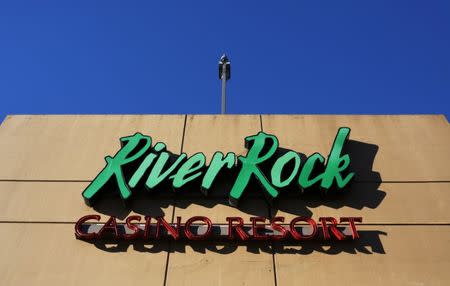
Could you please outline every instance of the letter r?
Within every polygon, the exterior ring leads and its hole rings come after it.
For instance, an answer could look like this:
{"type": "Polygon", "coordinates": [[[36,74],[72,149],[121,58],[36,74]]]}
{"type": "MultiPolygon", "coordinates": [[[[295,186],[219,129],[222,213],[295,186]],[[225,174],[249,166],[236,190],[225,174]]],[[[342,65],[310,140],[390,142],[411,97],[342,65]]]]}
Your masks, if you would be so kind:
{"type": "Polygon", "coordinates": [[[239,156],[238,159],[242,163],[240,172],[230,192],[229,199],[231,205],[237,205],[237,202],[247,186],[252,176],[254,176],[260,183],[266,192],[271,198],[275,198],[278,196],[278,192],[267,179],[257,165],[267,160],[274,155],[278,147],[278,140],[275,136],[267,134],[263,132],[260,132],[256,135],[250,136],[245,138],[247,148],[249,148],[246,156],[239,156]],[[265,154],[261,154],[268,141],[268,139],[272,140],[271,146],[265,154]]]}
{"type": "Polygon", "coordinates": [[[122,166],[135,160],[142,156],[151,146],[151,137],[142,135],[141,133],[137,133],[132,136],[124,137],[120,138],[122,148],[118,151],[114,157],[107,156],[105,159],[107,163],[105,167],[89,185],[83,192],[82,194],[85,200],[86,204],[90,206],[96,195],[107,182],[114,176],[116,179],[121,198],[125,200],[129,198],[131,194],[130,188],[124,181],[122,166]],[[134,151],[139,144],[141,140],[145,140],[145,145],[133,155],[128,157],[134,151]]]}

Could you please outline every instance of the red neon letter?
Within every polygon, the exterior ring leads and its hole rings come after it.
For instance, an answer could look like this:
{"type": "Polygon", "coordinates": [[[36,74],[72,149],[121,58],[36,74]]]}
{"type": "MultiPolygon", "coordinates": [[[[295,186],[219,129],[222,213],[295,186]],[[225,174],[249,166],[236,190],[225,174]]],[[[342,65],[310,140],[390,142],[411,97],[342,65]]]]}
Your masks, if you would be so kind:
{"type": "Polygon", "coordinates": [[[349,222],[349,224],[351,227],[352,232],[352,236],[353,240],[358,239],[359,237],[359,235],[356,229],[355,223],[353,222],[362,222],[362,217],[341,217],[340,220],[340,222],[349,222]]]}
{"type": "Polygon", "coordinates": [[[126,218],[126,227],[134,232],[130,234],[127,234],[126,231],[123,235],[124,239],[129,240],[137,238],[140,234],[140,230],[138,226],[137,225],[132,223],[133,220],[141,221],[141,217],[137,215],[133,215],[126,218]]]}
{"type": "Polygon", "coordinates": [[[270,237],[274,240],[280,240],[286,237],[287,233],[287,231],[282,225],[278,224],[275,223],[278,222],[284,222],[285,217],[273,217],[270,223],[271,227],[274,232],[277,231],[281,233],[280,235],[276,235],[274,234],[270,237]]]}
{"type": "Polygon", "coordinates": [[[145,220],[144,235],[144,239],[148,239],[149,237],[151,225],[151,217],[149,216],[145,216],[145,220]]]}
{"type": "Polygon", "coordinates": [[[317,226],[316,222],[312,219],[307,217],[301,216],[293,219],[290,224],[290,232],[294,239],[299,240],[308,240],[312,239],[316,236],[317,232],[317,226]],[[303,221],[307,223],[311,226],[313,230],[311,234],[307,236],[303,236],[302,234],[298,233],[295,227],[295,224],[300,221],[303,221]]]}
{"type": "Polygon", "coordinates": [[[176,240],[180,239],[179,238],[179,232],[181,220],[181,217],[178,216],[177,219],[177,225],[176,229],[172,226],[162,217],[157,217],[157,225],[156,238],[159,238],[160,234],[160,231],[161,223],[164,227],[172,237],[176,240]]]}
{"type": "Polygon", "coordinates": [[[248,240],[249,236],[248,235],[242,228],[244,223],[242,218],[240,217],[227,217],[226,219],[228,223],[228,237],[230,240],[234,239],[232,232],[233,228],[235,230],[241,240],[246,241],[244,240],[248,240]],[[238,222],[238,224],[237,225],[233,225],[233,222],[238,222]]]}
{"type": "Polygon", "coordinates": [[[77,239],[92,239],[96,237],[98,235],[95,233],[84,233],[81,228],[83,223],[84,223],[89,220],[95,220],[99,221],[101,217],[99,216],[101,215],[86,215],[79,219],[75,225],[75,235],[77,239]]]}
{"type": "Polygon", "coordinates": [[[108,220],[103,226],[98,233],[98,237],[100,238],[103,237],[104,232],[108,230],[113,230],[115,235],[115,237],[116,239],[120,237],[118,230],[116,218],[113,216],[111,216],[108,220]]]}
{"type": "Polygon", "coordinates": [[[338,240],[342,240],[346,237],[345,236],[337,227],[337,222],[335,218],[331,217],[320,217],[319,219],[322,225],[322,229],[324,238],[324,240],[328,240],[330,239],[330,235],[328,230],[329,228],[334,235],[335,235],[338,240]],[[327,221],[331,222],[331,225],[327,226],[327,221]]]}
{"type": "Polygon", "coordinates": [[[268,239],[268,235],[266,234],[260,234],[258,233],[258,229],[264,229],[265,231],[265,226],[263,225],[258,225],[255,223],[260,222],[264,223],[266,219],[267,218],[261,217],[251,217],[250,219],[252,222],[252,230],[253,238],[257,240],[264,240],[268,239]]]}
{"type": "Polygon", "coordinates": [[[195,240],[199,240],[207,238],[210,234],[212,229],[212,223],[210,219],[206,217],[202,216],[195,216],[186,221],[184,228],[184,231],[185,235],[188,239],[195,240]],[[207,229],[205,233],[201,235],[197,235],[192,233],[190,229],[191,224],[195,221],[202,221],[207,224],[207,229]]]}

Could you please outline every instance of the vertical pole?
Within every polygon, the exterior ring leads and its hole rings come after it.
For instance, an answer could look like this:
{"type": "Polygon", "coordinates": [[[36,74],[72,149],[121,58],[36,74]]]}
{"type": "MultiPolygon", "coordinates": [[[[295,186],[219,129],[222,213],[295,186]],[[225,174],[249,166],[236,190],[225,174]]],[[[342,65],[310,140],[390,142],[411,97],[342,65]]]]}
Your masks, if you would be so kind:
{"type": "Polygon", "coordinates": [[[227,82],[226,73],[226,63],[225,61],[222,65],[222,95],[221,110],[221,114],[225,114],[226,112],[226,80],[227,82]]]}

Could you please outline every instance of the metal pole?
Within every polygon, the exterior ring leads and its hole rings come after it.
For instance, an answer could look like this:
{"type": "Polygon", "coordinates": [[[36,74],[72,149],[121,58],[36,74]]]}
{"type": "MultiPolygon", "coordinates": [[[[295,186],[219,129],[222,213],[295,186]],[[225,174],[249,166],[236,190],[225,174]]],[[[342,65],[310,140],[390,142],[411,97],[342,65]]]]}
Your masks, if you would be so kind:
{"type": "Polygon", "coordinates": [[[227,80],[226,75],[226,63],[225,61],[222,65],[222,97],[221,110],[221,114],[225,114],[226,112],[226,84],[227,80]]]}
{"type": "Polygon", "coordinates": [[[225,54],[223,54],[219,61],[219,66],[218,64],[219,70],[219,77],[222,81],[222,87],[221,114],[225,114],[226,112],[226,83],[231,77],[231,67],[230,62],[228,58],[225,54]]]}

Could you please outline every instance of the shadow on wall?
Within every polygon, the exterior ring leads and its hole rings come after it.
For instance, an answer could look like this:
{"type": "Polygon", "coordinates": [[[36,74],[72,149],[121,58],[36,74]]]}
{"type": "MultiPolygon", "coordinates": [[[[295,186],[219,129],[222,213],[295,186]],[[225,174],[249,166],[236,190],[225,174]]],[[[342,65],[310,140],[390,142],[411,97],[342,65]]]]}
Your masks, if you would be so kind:
{"type": "MultiPolygon", "coordinates": [[[[350,170],[356,174],[352,183],[342,191],[329,191],[326,195],[318,189],[309,190],[303,193],[300,188],[293,186],[281,191],[278,200],[271,202],[266,200],[260,185],[255,181],[250,184],[240,201],[238,209],[243,212],[253,216],[274,217],[279,211],[301,216],[313,217],[313,209],[323,205],[335,209],[347,207],[359,210],[366,208],[374,209],[378,207],[387,194],[379,188],[381,181],[381,177],[379,173],[372,170],[374,161],[379,146],[352,140],[348,140],[344,147],[343,153],[349,154],[351,159],[350,170]]],[[[134,193],[134,198],[126,208],[116,193],[116,186],[110,185],[101,199],[96,202],[94,209],[99,213],[116,217],[123,220],[132,211],[138,214],[155,217],[160,216],[171,216],[172,212],[171,206],[176,205],[177,209],[185,209],[193,205],[199,205],[206,208],[212,208],[219,204],[228,205],[228,193],[235,181],[229,178],[237,178],[236,169],[233,173],[226,173],[218,177],[214,190],[205,197],[200,191],[200,186],[196,184],[177,192],[172,191],[169,186],[151,192],[147,191],[142,187],[140,191],[134,193]]],[[[274,160],[289,150],[280,148],[274,160]]],[[[270,170],[264,168],[263,172],[267,175],[270,170]]],[[[306,158],[305,154],[300,154],[301,158],[306,158]]],[[[268,162],[268,167],[274,162],[268,162]]],[[[206,215],[199,213],[195,215],[206,215]]]]}
{"type": "Polygon", "coordinates": [[[315,252],[331,255],[336,255],[341,253],[356,254],[360,253],[365,254],[386,254],[381,241],[381,236],[386,236],[386,232],[376,231],[359,231],[360,238],[358,240],[336,241],[307,241],[297,242],[293,241],[287,242],[262,242],[258,241],[242,242],[202,241],[155,241],[151,242],[141,241],[110,241],[106,240],[84,241],[84,242],[93,244],[99,249],[104,251],[113,253],[130,251],[131,246],[134,251],[151,253],[170,252],[186,253],[186,247],[190,247],[194,252],[203,253],[211,252],[221,254],[230,254],[236,251],[238,247],[246,247],[248,252],[258,254],[262,253],[273,254],[297,254],[304,255],[311,254],[315,252]]]}

